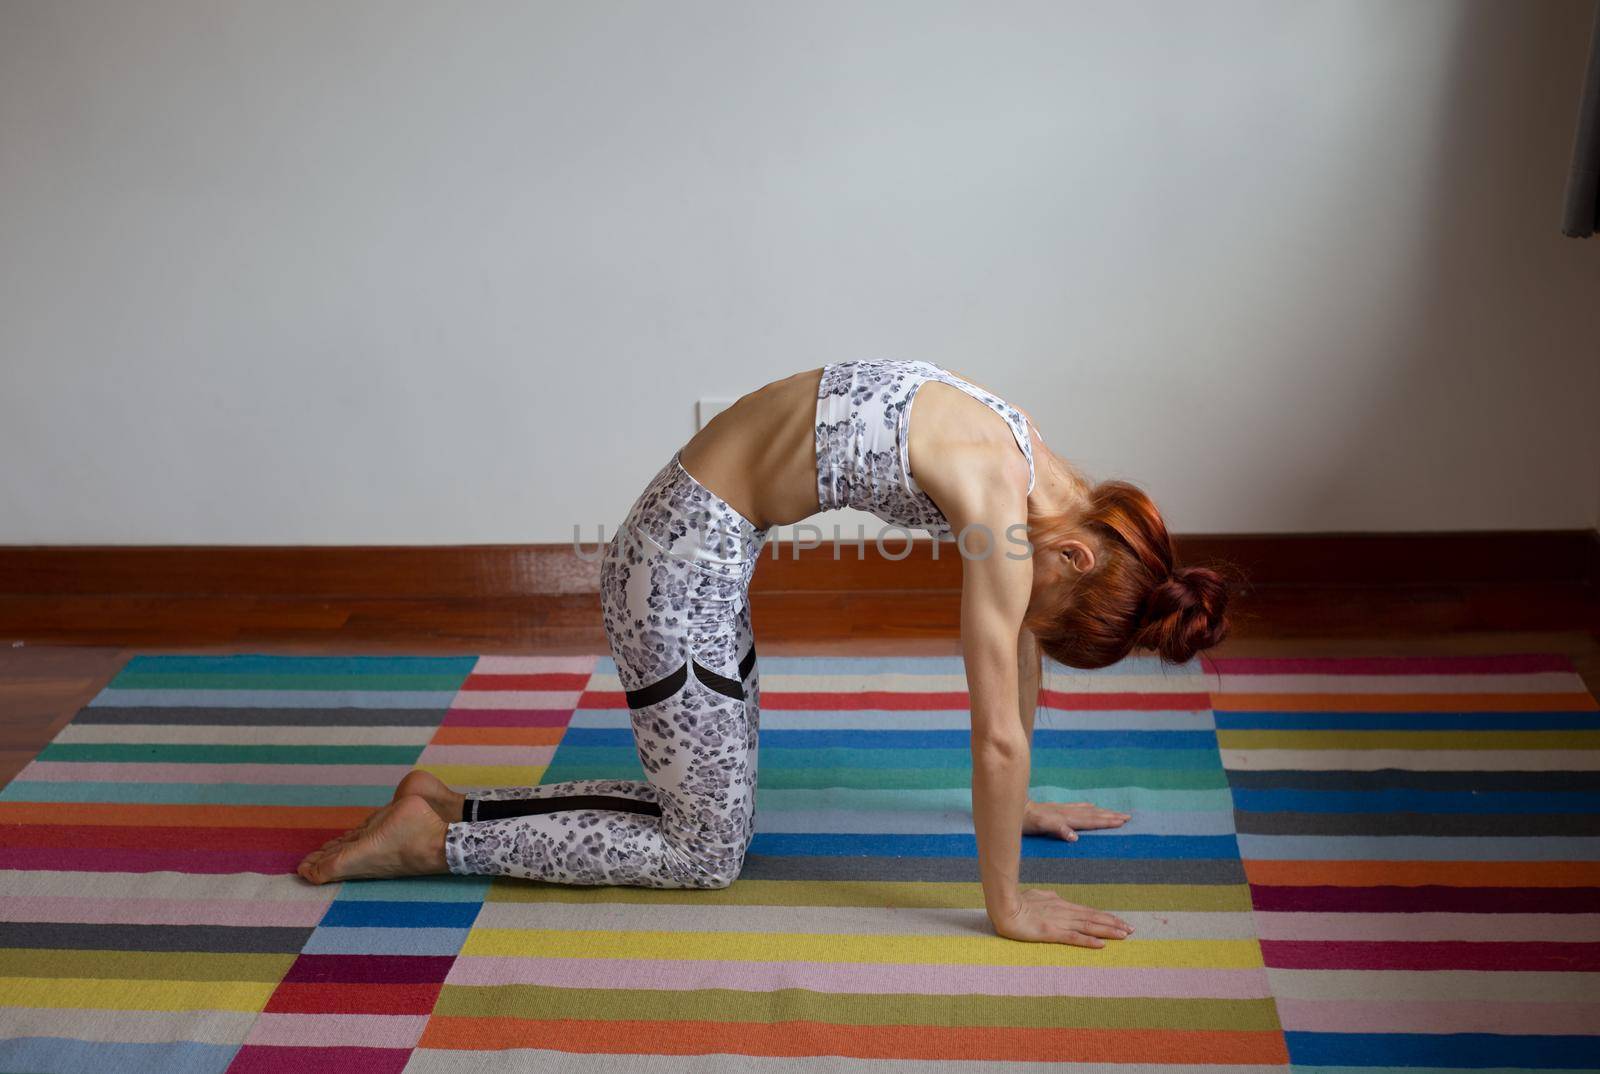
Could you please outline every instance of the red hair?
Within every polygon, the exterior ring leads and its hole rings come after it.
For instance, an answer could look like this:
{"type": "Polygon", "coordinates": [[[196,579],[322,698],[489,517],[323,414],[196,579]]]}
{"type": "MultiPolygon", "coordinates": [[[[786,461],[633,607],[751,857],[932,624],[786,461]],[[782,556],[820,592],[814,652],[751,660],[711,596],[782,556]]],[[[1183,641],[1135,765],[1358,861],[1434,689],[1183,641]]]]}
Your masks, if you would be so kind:
{"type": "Polygon", "coordinates": [[[1099,544],[1091,571],[1042,600],[1027,625],[1044,653],[1065,666],[1088,669],[1110,666],[1137,649],[1155,651],[1166,663],[1186,664],[1197,652],[1217,645],[1228,635],[1228,587],[1221,573],[1204,566],[1175,566],[1172,542],[1159,511],[1140,487],[1115,479],[1093,485],[1085,512],[1051,517],[1029,517],[1030,539],[1035,546],[1053,547],[1071,535],[1099,544]]]}

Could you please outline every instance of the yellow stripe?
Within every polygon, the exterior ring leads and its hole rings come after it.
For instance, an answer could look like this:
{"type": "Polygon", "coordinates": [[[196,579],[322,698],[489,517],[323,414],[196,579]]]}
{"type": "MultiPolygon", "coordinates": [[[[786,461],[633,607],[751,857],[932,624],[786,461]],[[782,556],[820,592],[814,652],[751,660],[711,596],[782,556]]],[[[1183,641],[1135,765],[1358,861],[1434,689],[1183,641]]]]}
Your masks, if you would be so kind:
{"type": "Polygon", "coordinates": [[[1263,964],[1256,940],[1109,940],[1104,948],[1085,948],[1053,943],[1020,943],[993,936],[953,937],[645,931],[501,929],[477,928],[471,932],[460,954],[467,956],[527,957],[532,952],[543,958],[696,959],[761,962],[940,964],[1015,966],[1054,966],[1058,965],[1143,968],[1257,968],[1263,964]]]}
{"type": "Polygon", "coordinates": [[[1426,750],[1579,750],[1600,749],[1600,731],[1327,731],[1219,730],[1217,734],[1219,746],[1225,749],[1387,749],[1426,750]]]}
{"type": "Polygon", "coordinates": [[[258,1012],[262,1010],[276,987],[275,983],[245,982],[134,980],[104,980],[81,978],[30,978],[0,977],[0,1006],[47,1008],[78,1008],[163,1011],[208,1010],[258,1012]]]}
{"type": "MultiPolygon", "coordinates": [[[[502,903],[656,904],[802,906],[982,909],[985,905],[981,884],[965,882],[789,881],[741,879],[724,889],[657,889],[604,886],[529,885],[526,881],[495,879],[486,901],[502,903]]],[[[1252,908],[1248,885],[1154,885],[1108,884],[1080,885],[1034,883],[1028,886],[1051,890],[1068,901],[1114,912],[1144,910],[1247,911],[1252,908]]]]}
{"type": "Polygon", "coordinates": [[[285,953],[178,952],[58,949],[0,948],[0,968],[11,978],[54,978],[111,979],[201,982],[210,981],[276,983],[286,974],[297,956],[285,953]]]}
{"type": "Polygon", "coordinates": [[[459,788],[493,788],[511,786],[529,786],[539,784],[548,766],[524,766],[506,765],[498,766],[438,763],[418,763],[415,768],[431,773],[446,783],[459,788]]]}

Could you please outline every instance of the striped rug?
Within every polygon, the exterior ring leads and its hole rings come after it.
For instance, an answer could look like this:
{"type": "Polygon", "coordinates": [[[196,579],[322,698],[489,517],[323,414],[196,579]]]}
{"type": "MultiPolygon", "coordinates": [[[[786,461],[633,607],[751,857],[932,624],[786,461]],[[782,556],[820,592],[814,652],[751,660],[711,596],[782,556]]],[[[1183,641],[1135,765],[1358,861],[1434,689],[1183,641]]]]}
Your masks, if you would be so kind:
{"type": "Polygon", "coordinates": [[[257,1072],[1101,1071],[1143,1071],[1600,1070],[1600,714],[1565,657],[1522,654],[1465,658],[1205,660],[1177,670],[1139,659],[1093,674],[1049,666],[1032,759],[1035,798],[1092,801],[1135,814],[1124,829],[1024,842],[1023,881],[1129,918],[1136,937],[1096,950],[998,940],[984,918],[971,831],[966,701],[959,659],[762,657],[762,745],[756,838],[740,880],[719,892],[584,888],[455,877],[308,887],[291,873],[302,854],[386,801],[397,778],[418,765],[461,787],[641,775],[614,667],[607,657],[141,656],[132,660],[0,797],[0,1071],[257,1072]]]}

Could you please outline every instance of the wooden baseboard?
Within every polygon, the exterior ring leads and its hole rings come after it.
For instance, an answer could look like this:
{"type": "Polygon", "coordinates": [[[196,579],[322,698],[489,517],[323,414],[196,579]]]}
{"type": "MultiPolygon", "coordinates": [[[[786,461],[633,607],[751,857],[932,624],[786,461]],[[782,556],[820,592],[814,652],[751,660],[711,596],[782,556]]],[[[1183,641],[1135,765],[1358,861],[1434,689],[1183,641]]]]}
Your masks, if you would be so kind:
{"type": "MultiPolygon", "coordinates": [[[[595,548],[554,543],[517,545],[403,546],[0,546],[0,595],[206,596],[210,595],[323,598],[461,599],[596,592],[599,574],[595,548]]],[[[1175,535],[1179,563],[1216,565],[1244,589],[1287,586],[1400,587],[1511,584],[1600,586],[1600,531],[1574,530],[1453,532],[1175,535]]],[[[892,590],[959,590],[962,569],[953,545],[922,540],[900,559],[901,543],[888,543],[886,556],[870,541],[798,549],[792,542],[770,542],[751,586],[757,592],[892,590]]]]}

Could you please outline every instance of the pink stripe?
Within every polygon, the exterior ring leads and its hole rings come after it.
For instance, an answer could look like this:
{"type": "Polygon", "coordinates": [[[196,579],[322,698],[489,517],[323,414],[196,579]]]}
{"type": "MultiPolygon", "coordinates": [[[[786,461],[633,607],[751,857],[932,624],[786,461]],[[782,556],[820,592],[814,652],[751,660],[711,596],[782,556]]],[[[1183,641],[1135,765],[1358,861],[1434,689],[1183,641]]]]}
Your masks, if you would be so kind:
{"type": "Polygon", "coordinates": [[[1134,969],[1093,969],[1081,967],[1003,967],[972,965],[930,965],[726,962],[706,960],[549,959],[463,956],[456,959],[446,983],[454,985],[528,984],[578,988],[630,988],[684,990],[714,988],[754,991],[801,988],[837,993],[891,993],[1016,995],[1021,996],[1101,996],[1254,999],[1270,996],[1264,970],[1134,969]]]}
{"type": "Polygon", "coordinates": [[[269,926],[292,927],[316,926],[326,911],[334,892],[330,889],[328,899],[324,901],[139,899],[79,897],[28,898],[22,897],[0,897],[0,920],[102,924],[269,926]]]}
{"type": "Polygon", "coordinates": [[[1290,969],[1397,970],[1472,970],[1574,972],[1600,972],[1600,944],[1517,942],[1375,942],[1262,940],[1260,944],[1264,961],[1268,967],[1290,969]]]}
{"type": "Polygon", "coordinates": [[[1491,655],[1298,658],[1202,658],[1203,665],[1209,672],[1240,675],[1261,674],[1351,674],[1355,675],[1478,674],[1509,674],[1575,670],[1571,660],[1563,654],[1549,653],[1491,655]]]}
{"type": "Polygon", "coordinates": [[[1254,914],[1258,936],[1261,940],[1324,941],[1463,941],[1488,939],[1501,942],[1600,942],[1600,914],[1360,913],[1312,913],[1258,911],[1254,914]]]}
{"type": "Polygon", "coordinates": [[[264,785],[367,786],[392,786],[411,769],[409,765],[238,764],[86,762],[34,761],[20,778],[43,781],[77,781],[143,783],[238,783],[264,785]]]}
{"type": "Polygon", "coordinates": [[[418,764],[445,764],[479,766],[540,766],[549,764],[555,752],[555,746],[507,746],[431,745],[426,747],[419,759],[418,764]]]}
{"type": "Polygon", "coordinates": [[[581,691],[494,691],[490,690],[457,695],[460,699],[468,703],[472,709],[479,710],[517,711],[571,709],[576,707],[581,691]]]}
{"type": "Polygon", "coordinates": [[[550,656],[482,655],[472,670],[474,675],[497,674],[529,674],[552,673],[587,674],[593,672],[599,657],[591,654],[578,656],[550,656]]]}
{"type": "Polygon", "coordinates": [[[402,1074],[412,1054],[410,1049],[386,1049],[367,1047],[345,1047],[328,1048],[246,1045],[240,1049],[227,1069],[228,1074],[309,1074],[313,1072],[336,1071],[340,1074],[402,1074]]]}
{"type": "Polygon", "coordinates": [[[1276,1002],[1279,1017],[1285,1031],[1361,1033],[1492,1033],[1518,1035],[1600,1035],[1600,1003],[1543,1003],[1435,1001],[1359,1001],[1288,999],[1280,997],[1276,1002]]]}
{"type": "Polygon", "coordinates": [[[351,1046],[374,1048],[413,1048],[418,1042],[428,1020],[428,1015],[407,1015],[263,1013],[254,1024],[245,1044],[293,1047],[328,1047],[351,1046]]]}
{"type": "Polygon", "coordinates": [[[564,727],[569,723],[572,713],[570,709],[513,709],[491,710],[463,707],[450,709],[442,721],[443,726],[501,727],[564,727]]]}

